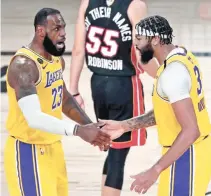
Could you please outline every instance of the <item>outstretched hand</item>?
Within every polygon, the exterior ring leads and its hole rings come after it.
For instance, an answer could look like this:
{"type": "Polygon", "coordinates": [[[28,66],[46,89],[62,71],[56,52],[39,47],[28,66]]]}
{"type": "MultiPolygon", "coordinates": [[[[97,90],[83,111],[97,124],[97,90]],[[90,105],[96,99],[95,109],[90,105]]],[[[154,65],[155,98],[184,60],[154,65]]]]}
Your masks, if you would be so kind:
{"type": "Polygon", "coordinates": [[[131,186],[130,190],[133,191],[133,190],[138,193],[141,194],[139,193],[145,194],[149,189],[157,180],[160,174],[160,172],[158,172],[153,166],[152,168],[146,171],[130,177],[133,179],[134,179],[134,180],[131,186]]]}
{"type": "Polygon", "coordinates": [[[122,125],[121,121],[109,120],[100,120],[99,118],[99,122],[95,123],[96,126],[100,128],[101,128],[102,131],[110,136],[111,140],[113,140],[120,137],[125,131],[122,125]]]}

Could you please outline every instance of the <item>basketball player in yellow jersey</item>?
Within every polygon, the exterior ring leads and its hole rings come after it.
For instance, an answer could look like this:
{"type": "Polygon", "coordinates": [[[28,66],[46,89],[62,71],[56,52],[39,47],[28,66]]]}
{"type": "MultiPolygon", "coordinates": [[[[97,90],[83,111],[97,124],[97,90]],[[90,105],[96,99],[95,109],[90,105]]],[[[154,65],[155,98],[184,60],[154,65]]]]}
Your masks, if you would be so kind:
{"type": "Polygon", "coordinates": [[[8,69],[7,78],[7,86],[9,102],[9,112],[6,125],[9,135],[5,149],[5,170],[9,191],[11,196],[68,196],[68,182],[63,151],[61,143],[61,135],[75,135],[80,137],[88,143],[96,143],[100,147],[107,146],[110,141],[110,137],[93,124],[87,124],[92,122],[78,105],[74,98],[67,91],[62,75],[62,71],[64,68],[64,61],[61,56],[65,50],[65,23],[59,11],[51,8],[44,8],[39,11],[35,17],[34,23],[35,29],[35,34],[33,39],[29,46],[19,49],[12,59],[8,69]],[[62,121],[62,112],[74,121],[62,121]]]}
{"type": "Polygon", "coordinates": [[[160,160],[148,170],[132,177],[134,181],[131,186],[131,190],[134,190],[139,193],[145,193],[159,177],[158,196],[204,196],[211,178],[211,136],[210,138],[211,127],[205,100],[201,73],[199,64],[195,56],[184,48],[172,45],[172,29],[166,19],[160,16],[152,16],[140,21],[136,26],[136,45],[137,49],[140,53],[142,63],[145,64],[154,57],[157,59],[160,65],[155,79],[153,93],[152,97],[154,108],[155,109],[141,116],[120,122],[114,121],[103,121],[107,124],[102,128],[113,137],[117,137],[126,131],[149,126],[157,125],[159,141],[162,146],[162,156],[160,160]]]}

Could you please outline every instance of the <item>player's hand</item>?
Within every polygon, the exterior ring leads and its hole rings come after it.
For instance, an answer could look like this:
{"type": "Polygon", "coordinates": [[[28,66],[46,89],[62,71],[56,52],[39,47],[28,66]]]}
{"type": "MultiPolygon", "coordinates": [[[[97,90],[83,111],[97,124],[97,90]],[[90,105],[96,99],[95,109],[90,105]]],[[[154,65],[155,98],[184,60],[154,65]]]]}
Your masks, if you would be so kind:
{"type": "Polygon", "coordinates": [[[109,120],[99,120],[99,122],[95,124],[97,125],[95,126],[102,127],[101,130],[109,135],[110,135],[111,139],[113,140],[120,137],[125,131],[122,125],[121,121],[109,120]]]}
{"type": "Polygon", "coordinates": [[[133,191],[133,190],[138,193],[143,193],[143,194],[147,192],[150,187],[156,182],[160,174],[160,172],[153,167],[145,172],[143,172],[133,176],[130,177],[136,180],[132,183],[130,190],[133,191]]]}
{"type": "Polygon", "coordinates": [[[81,95],[80,94],[74,97],[77,102],[84,111],[85,111],[85,108],[84,101],[81,95]]]}
{"type": "Polygon", "coordinates": [[[95,124],[96,123],[92,123],[87,125],[82,125],[78,127],[76,134],[76,135],[80,137],[85,141],[96,146],[99,146],[102,151],[104,149],[108,147],[106,146],[110,146],[110,144],[111,140],[109,135],[101,131],[95,124]]]}

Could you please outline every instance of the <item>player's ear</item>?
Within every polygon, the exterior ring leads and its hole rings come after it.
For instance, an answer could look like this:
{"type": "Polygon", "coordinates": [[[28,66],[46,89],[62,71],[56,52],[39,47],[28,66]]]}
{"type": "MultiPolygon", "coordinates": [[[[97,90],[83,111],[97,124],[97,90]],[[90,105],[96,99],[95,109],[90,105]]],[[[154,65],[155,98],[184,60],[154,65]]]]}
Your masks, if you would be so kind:
{"type": "Polygon", "coordinates": [[[156,37],[153,37],[151,42],[153,46],[157,46],[160,42],[160,40],[159,36],[154,36],[156,37]]]}
{"type": "Polygon", "coordinates": [[[45,37],[46,31],[44,27],[45,26],[38,25],[36,28],[36,30],[37,34],[41,37],[45,37]]]}

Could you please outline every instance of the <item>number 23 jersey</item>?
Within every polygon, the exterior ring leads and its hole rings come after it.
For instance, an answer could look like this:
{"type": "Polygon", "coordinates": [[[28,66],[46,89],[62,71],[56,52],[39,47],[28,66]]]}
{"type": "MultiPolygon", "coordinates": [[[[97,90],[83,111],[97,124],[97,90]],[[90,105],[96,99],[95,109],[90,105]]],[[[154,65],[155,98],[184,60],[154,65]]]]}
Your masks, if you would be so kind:
{"type": "MultiPolygon", "coordinates": [[[[23,47],[17,51],[13,58],[19,55],[27,57],[35,62],[39,71],[39,78],[36,84],[36,88],[40,103],[42,112],[60,119],[62,118],[62,105],[63,89],[62,66],[60,57],[56,57],[52,56],[52,60],[48,61],[30,49],[25,47],[23,47]]],[[[10,135],[23,142],[33,144],[50,144],[55,142],[61,139],[60,135],[51,134],[44,131],[40,130],[33,129],[29,127],[18,105],[14,89],[10,87],[6,78],[9,103],[9,110],[6,125],[6,127],[10,135]]]]}
{"type": "Polygon", "coordinates": [[[128,8],[132,0],[114,0],[110,6],[108,6],[106,0],[89,0],[89,4],[85,14],[86,38],[86,62],[89,69],[93,72],[100,75],[125,76],[130,76],[135,75],[136,72],[131,60],[132,34],[132,26],[129,19],[127,14],[128,8]]]}

